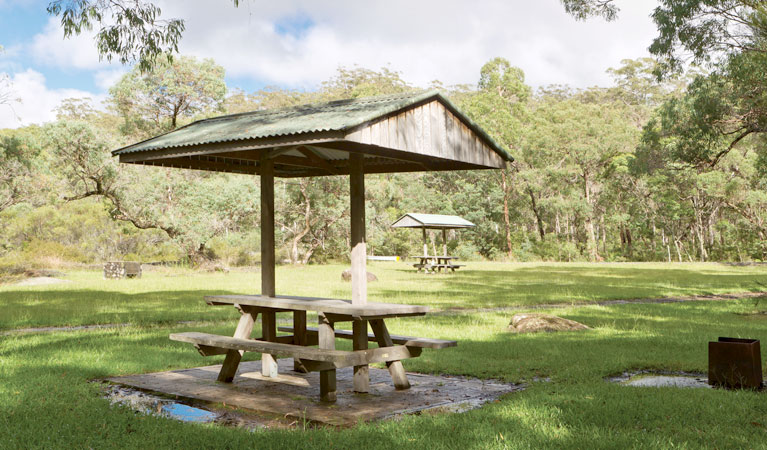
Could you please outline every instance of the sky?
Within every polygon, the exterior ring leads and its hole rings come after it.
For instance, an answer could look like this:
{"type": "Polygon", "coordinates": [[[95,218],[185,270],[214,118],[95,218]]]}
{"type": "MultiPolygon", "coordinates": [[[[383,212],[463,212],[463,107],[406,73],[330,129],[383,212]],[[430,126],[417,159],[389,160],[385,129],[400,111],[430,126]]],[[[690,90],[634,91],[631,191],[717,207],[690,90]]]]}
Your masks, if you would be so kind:
{"type": "MultiPolygon", "coordinates": [[[[566,14],[559,0],[390,0],[382,1],[242,0],[236,9],[230,0],[157,0],[164,17],[185,19],[186,29],[179,51],[183,54],[213,59],[225,68],[227,86],[251,92],[267,86],[311,90],[334,75],[339,67],[387,68],[401,72],[403,79],[416,86],[428,86],[434,79],[446,84],[476,84],[482,64],[495,57],[503,57],[525,72],[527,83],[535,88],[551,84],[566,84],[577,88],[611,85],[606,69],[619,66],[622,59],[645,57],[656,30],[649,16],[657,4],[656,0],[619,0],[620,14],[618,21],[607,23],[597,17],[581,23],[566,14]]],[[[46,13],[47,0],[0,0],[0,44],[5,48],[0,55],[0,89],[9,85],[18,100],[11,108],[0,104],[0,128],[12,128],[55,119],[55,109],[63,99],[89,97],[100,103],[107,97],[109,87],[131,68],[99,60],[92,32],[65,40],[58,19],[46,13]]]]}

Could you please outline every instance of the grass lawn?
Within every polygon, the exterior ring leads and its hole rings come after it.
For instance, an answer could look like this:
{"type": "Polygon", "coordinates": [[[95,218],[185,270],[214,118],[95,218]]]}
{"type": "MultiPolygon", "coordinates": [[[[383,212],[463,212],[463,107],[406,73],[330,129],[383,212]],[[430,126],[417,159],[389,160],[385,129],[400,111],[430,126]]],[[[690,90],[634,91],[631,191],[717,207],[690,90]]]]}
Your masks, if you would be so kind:
{"type": "MultiPolygon", "coordinates": [[[[386,322],[393,333],[458,339],[458,348],[424,352],[422,357],[404,361],[407,370],[501,379],[516,382],[549,376],[550,382],[531,382],[527,389],[465,414],[423,415],[342,430],[279,431],[250,432],[211,425],[187,424],[156,417],[139,415],[123,407],[110,407],[89,379],[213,364],[223,357],[202,358],[189,346],[167,340],[169,332],[197,330],[229,334],[233,330],[234,309],[204,307],[199,293],[258,292],[257,273],[201,274],[189,272],[150,273],[140,280],[103,281],[96,272],[70,273],[71,284],[30,288],[0,287],[0,328],[89,323],[132,323],[122,328],[89,331],[7,335],[0,337],[0,448],[328,448],[672,448],[764,448],[767,437],[767,393],[627,387],[604,382],[603,377],[634,369],[707,371],[707,342],[721,336],[748,337],[767,341],[767,315],[750,313],[767,306],[751,300],[598,306],[569,306],[552,312],[590,325],[590,331],[516,336],[505,331],[512,312],[478,312],[475,308],[546,303],[575,303],[595,300],[758,290],[757,282],[767,283],[767,267],[738,267],[710,264],[474,264],[454,277],[414,275],[403,265],[372,265],[381,282],[370,284],[372,299],[468,309],[386,322]],[[176,321],[202,318],[210,323],[181,325],[176,321]]],[[[348,297],[348,285],[340,281],[340,265],[278,269],[278,293],[348,297]]],[[[339,348],[350,344],[338,340],[339,348]]]]}
{"type": "MultiPolygon", "coordinates": [[[[614,299],[649,298],[684,295],[711,294],[767,290],[767,266],[733,266],[713,263],[667,264],[635,263],[601,264],[512,263],[508,264],[469,262],[467,266],[453,274],[426,275],[415,271],[408,263],[372,263],[369,268],[380,280],[369,284],[369,301],[430,305],[434,309],[461,308],[471,309],[544,304],[574,304],[614,299]]],[[[33,287],[0,286],[0,304],[3,308],[0,318],[0,330],[25,327],[117,323],[152,324],[194,320],[223,320],[237,314],[231,309],[211,308],[202,301],[202,295],[260,293],[260,272],[203,273],[179,270],[160,270],[146,273],[140,280],[104,280],[99,272],[72,272],[65,277],[73,283],[33,287]]],[[[277,292],[281,294],[351,299],[351,284],[340,280],[343,264],[301,267],[281,266],[277,269],[277,292]]]]}

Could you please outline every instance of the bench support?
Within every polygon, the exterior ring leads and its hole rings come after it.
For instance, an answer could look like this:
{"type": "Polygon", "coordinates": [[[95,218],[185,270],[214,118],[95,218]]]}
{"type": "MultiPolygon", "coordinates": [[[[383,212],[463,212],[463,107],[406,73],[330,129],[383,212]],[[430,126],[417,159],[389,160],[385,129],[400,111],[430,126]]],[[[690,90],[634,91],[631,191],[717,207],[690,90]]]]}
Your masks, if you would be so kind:
{"type": "MultiPolygon", "coordinates": [[[[386,364],[395,387],[395,389],[400,390],[410,389],[410,385],[401,361],[398,360],[386,362],[386,364]]],[[[389,347],[393,346],[392,339],[384,322],[382,319],[370,320],[371,327],[377,339],[379,347],[389,347]]]]}
{"type": "MultiPolygon", "coordinates": [[[[353,350],[366,350],[368,347],[368,328],[366,320],[356,320],[352,322],[353,330],[353,350]]],[[[369,392],[369,365],[364,365],[354,366],[353,383],[354,391],[360,393],[365,393],[369,392]]]]}
{"type": "MultiPolygon", "coordinates": [[[[244,352],[240,350],[228,350],[217,380],[223,382],[232,382],[244,352]]],[[[246,339],[250,338],[256,317],[258,313],[257,311],[254,312],[250,307],[240,306],[242,314],[239,321],[233,337],[242,339],[246,339]]]]}
{"type": "MultiPolygon", "coordinates": [[[[262,317],[262,324],[263,340],[270,342],[274,342],[276,339],[276,313],[272,311],[264,311],[261,313],[262,317]]],[[[278,376],[278,371],[277,360],[270,354],[262,353],[261,357],[262,369],[262,375],[265,377],[274,377],[278,376]]]]}
{"type": "MultiPolygon", "coordinates": [[[[307,343],[306,328],[306,311],[293,311],[293,329],[294,336],[293,343],[296,345],[305,346],[310,345],[307,343]]],[[[302,373],[308,373],[308,369],[303,364],[300,359],[296,358],[294,360],[294,371],[302,373]]]]}
{"type": "MultiPolygon", "coordinates": [[[[335,336],[333,324],[323,313],[318,313],[318,343],[320,349],[335,349],[335,336]]],[[[336,369],[320,370],[320,397],[322,401],[331,402],[335,402],[337,398],[336,391],[336,369]]]]}

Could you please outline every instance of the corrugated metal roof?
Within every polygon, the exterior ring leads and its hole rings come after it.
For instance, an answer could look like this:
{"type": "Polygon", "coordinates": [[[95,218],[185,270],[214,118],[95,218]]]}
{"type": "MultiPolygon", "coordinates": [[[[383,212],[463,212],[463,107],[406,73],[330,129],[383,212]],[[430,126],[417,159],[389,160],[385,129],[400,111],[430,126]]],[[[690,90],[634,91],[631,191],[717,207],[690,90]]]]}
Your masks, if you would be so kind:
{"type": "Polygon", "coordinates": [[[285,108],[259,111],[223,116],[197,121],[173,131],[114,151],[113,155],[125,154],[146,151],[225,142],[327,131],[341,131],[350,129],[420,102],[436,97],[450,108],[506,160],[513,161],[512,157],[479,127],[464,115],[448,100],[436,90],[422,92],[353,99],[285,108]]]}
{"type": "Polygon", "coordinates": [[[458,216],[450,215],[427,214],[415,213],[406,213],[391,226],[394,228],[402,227],[411,228],[430,227],[439,228],[466,228],[475,226],[476,225],[458,216]]]}

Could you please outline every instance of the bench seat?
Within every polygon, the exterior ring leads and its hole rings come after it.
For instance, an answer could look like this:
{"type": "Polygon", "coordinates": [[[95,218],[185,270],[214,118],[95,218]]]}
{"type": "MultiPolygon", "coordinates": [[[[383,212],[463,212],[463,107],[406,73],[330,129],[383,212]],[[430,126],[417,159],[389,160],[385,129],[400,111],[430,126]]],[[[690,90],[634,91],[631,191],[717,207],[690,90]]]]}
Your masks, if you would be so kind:
{"type": "Polygon", "coordinates": [[[260,340],[244,339],[198,332],[171,333],[170,340],[194,344],[204,355],[212,355],[219,352],[213,351],[203,352],[203,350],[220,349],[239,351],[264,353],[276,356],[291,357],[301,360],[312,371],[332,370],[338,368],[363,365],[373,363],[395,361],[420,356],[420,348],[412,348],[402,345],[363,350],[351,351],[324,349],[277,342],[269,342],[260,340]]]}
{"type": "MultiPolygon", "coordinates": [[[[407,336],[391,335],[392,343],[399,345],[403,345],[409,347],[422,348],[439,349],[457,346],[457,341],[453,341],[427,338],[411,337],[407,336]]],[[[335,336],[339,338],[348,339],[353,339],[353,334],[351,330],[335,330],[335,336]]],[[[318,333],[318,329],[310,327],[306,329],[307,335],[312,336],[318,333]]],[[[294,331],[292,327],[278,327],[279,331],[290,332],[294,331]]],[[[368,333],[368,341],[376,342],[377,340],[374,334],[368,333]]]]}

